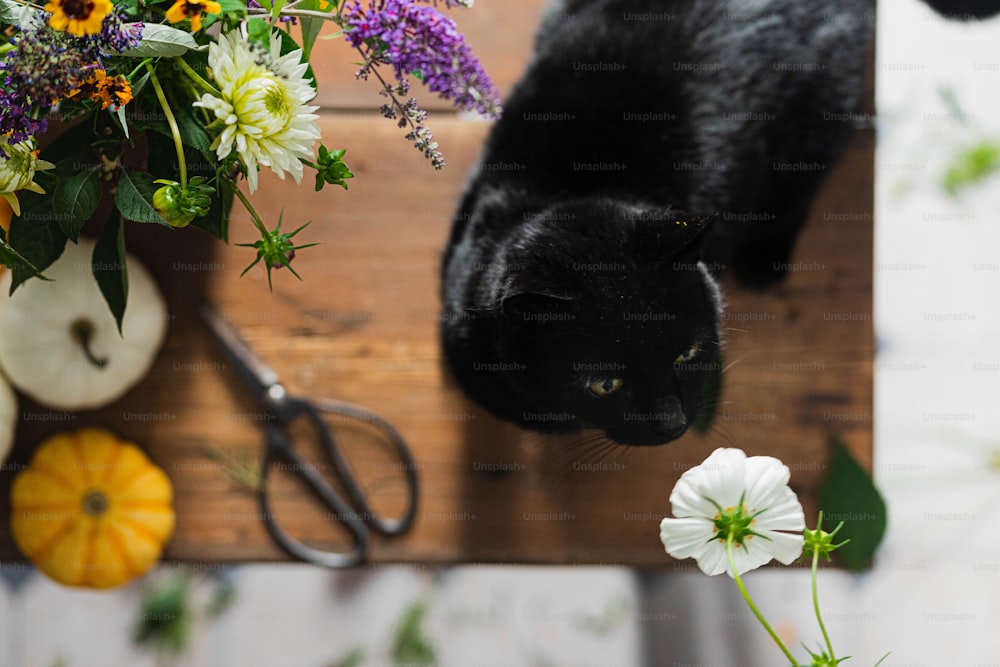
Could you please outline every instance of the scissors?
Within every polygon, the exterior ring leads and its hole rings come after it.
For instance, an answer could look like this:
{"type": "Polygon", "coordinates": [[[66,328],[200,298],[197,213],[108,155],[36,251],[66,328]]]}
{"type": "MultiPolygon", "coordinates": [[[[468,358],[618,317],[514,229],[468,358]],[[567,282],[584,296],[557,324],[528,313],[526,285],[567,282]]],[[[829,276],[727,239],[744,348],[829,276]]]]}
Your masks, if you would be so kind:
{"type": "Polygon", "coordinates": [[[290,554],[303,561],[331,568],[349,567],[362,562],[366,558],[371,530],[384,535],[400,535],[410,528],[415,517],[418,492],[417,468],[409,447],[397,430],[381,416],[354,404],[324,399],[311,399],[290,395],[279,381],[277,373],[254,355],[232,325],[222,317],[216,309],[206,304],[201,307],[201,315],[245,383],[261,403],[269,418],[261,423],[267,435],[261,470],[260,501],[265,524],[273,539],[290,554]],[[406,511],[398,518],[382,518],[372,508],[337,443],[335,436],[323,416],[324,412],[362,420],[380,430],[396,450],[406,477],[408,496],[406,511]],[[293,465],[287,467],[301,476],[310,488],[332,511],[334,517],[345,525],[353,539],[353,546],[346,552],[330,552],[311,547],[294,538],[278,525],[270,508],[268,481],[272,465],[280,456],[293,465]],[[292,421],[303,416],[313,426],[341,481],[353,506],[306,461],[297,453],[287,432],[292,421]]]}

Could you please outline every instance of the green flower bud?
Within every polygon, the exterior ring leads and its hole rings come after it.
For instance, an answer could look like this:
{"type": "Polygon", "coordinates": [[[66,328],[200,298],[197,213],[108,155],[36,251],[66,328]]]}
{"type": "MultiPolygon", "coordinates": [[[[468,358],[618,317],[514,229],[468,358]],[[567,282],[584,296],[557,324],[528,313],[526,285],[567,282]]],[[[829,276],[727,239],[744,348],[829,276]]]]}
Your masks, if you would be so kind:
{"type": "Polygon", "coordinates": [[[205,184],[205,179],[201,177],[193,177],[186,187],[179,183],[163,179],[159,179],[154,182],[163,184],[153,195],[153,205],[158,214],[170,225],[178,228],[187,226],[194,218],[206,215],[211,207],[211,195],[215,194],[215,189],[205,184]]]}
{"type": "Polygon", "coordinates": [[[313,166],[317,169],[315,190],[320,191],[325,184],[341,185],[346,191],[347,187],[346,180],[354,176],[342,158],[346,152],[346,148],[329,151],[325,146],[321,145],[318,154],[318,163],[313,166]]]}

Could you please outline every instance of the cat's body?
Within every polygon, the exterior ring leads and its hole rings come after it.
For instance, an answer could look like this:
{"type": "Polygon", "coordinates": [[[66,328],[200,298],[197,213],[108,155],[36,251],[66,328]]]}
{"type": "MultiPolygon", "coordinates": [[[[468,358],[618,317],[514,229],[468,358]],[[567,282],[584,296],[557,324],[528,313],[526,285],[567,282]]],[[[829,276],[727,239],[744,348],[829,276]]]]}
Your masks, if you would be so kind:
{"type": "Polygon", "coordinates": [[[499,416],[536,430],[602,429],[610,439],[627,444],[656,444],[680,437],[702,406],[704,381],[717,368],[721,296],[714,276],[728,264],[743,283],[762,288],[780,279],[812,199],[849,139],[861,95],[874,9],[870,0],[848,0],[833,4],[818,0],[569,0],[551,6],[538,33],[535,58],[507,101],[459,207],[443,266],[442,343],[451,371],[467,394],[499,416]]]}

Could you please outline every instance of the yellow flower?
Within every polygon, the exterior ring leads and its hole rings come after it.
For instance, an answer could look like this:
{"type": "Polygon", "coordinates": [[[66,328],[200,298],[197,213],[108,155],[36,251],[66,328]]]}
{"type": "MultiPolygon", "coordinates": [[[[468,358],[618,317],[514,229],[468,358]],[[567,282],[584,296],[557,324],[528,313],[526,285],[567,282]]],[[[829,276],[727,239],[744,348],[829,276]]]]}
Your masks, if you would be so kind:
{"type": "Polygon", "coordinates": [[[66,31],[75,36],[81,36],[101,33],[104,18],[114,9],[110,0],[49,0],[43,10],[52,13],[48,23],[52,29],[59,31],[66,31]]]}
{"type": "Polygon", "coordinates": [[[221,4],[212,0],[177,0],[166,13],[167,20],[171,23],[178,23],[188,18],[191,20],[191,32],[197,32],[201,30],[202,14],[215,14],[221,12],[221,4]]]}

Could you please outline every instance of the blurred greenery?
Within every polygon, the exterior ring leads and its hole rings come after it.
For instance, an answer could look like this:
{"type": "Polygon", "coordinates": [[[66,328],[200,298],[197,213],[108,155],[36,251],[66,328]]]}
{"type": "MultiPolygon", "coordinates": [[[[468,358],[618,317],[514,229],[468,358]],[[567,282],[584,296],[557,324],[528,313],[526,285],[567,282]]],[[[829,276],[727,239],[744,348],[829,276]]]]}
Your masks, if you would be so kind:
{"type": "MultiPolygon", "coordinates": [[[[949,195],[955,197],[963,190],[981,182],[1000,169],[1000,140],[989,137],[983,137],[969,142],[955,150],[942,176],[942,186],[949,195]]],[[[952,86],[945,85],[938,88],[938,96],[948,111],[949,116],[957,124],[982,134],[982,131],[970,126],[973,119],[962,106],[957,93],[952,86]]]]}
{"type": "Polygon", "coordinates": [[[329,666],[330,667],[358,667],[363,664],[365,657],[365,651],[359,647],[352,650],[343,657],[329,666]]]}
{"type": "Polygon", "coordinates": [[[606,603],[604,609],[598,613],[590,614],[581,614],[574,619],[574,626],[582,632],[598,636],[604,636],[610,634],[622,625],[628,615],[629,605],[627,598],[623,596],[614,598],[606,603]]]}
{"type": "Polygon", "coordinates": [[[178,654],[186,647],[191,631],[193,616],[191,601],[191,579],[184,575],[172,575],[155,584],[146,591],[141,600],[139,620],[133,632],[133,641],[136,645],[148,647],[156,652],[171,654],[178,654]]]}
{"type": "Polygon", "coordinates": [[[203,608],[197,607],[193,601],[194,578],[187,572],[173,572],[151,584],[141,597],[139,617],[133,630],[133,643],[161,655],[175,656],[183,652],[188,646],[193,629],[200,617],[214,618],[225,612],[234,604],[236,597],[236,588],[226,576],[208,576],[214,585],[212,597],[203,608]]]}
{"type": "Polygon", "coordinates": [[[993,139],[983,139],[978,142],[960,149],[953,157],[946,168],[943,178],[943,187],[950,196],[957,196],[961,190],[979,183],[1000,169],[1000,142],[993,139]]]}
{"type": "Polygon", "coordinates": [[[393,640],[392,653],[394,664],[398,667],[427,667],[436,663],[436,653],[432,644],[424,632],[422,627],[428,608],[427,600],[417,600],[405,608],[398,622],[393,640]]]}

